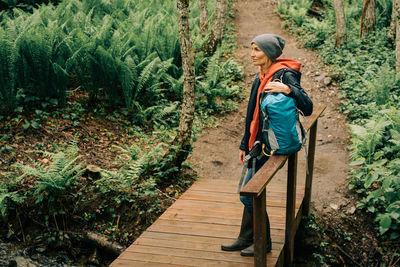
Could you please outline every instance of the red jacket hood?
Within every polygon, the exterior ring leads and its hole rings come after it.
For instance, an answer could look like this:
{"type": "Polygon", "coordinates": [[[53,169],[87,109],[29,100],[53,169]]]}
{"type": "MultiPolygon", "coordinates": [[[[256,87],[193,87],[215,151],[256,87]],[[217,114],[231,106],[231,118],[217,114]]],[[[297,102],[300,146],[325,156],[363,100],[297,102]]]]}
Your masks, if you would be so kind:
{"type": "Polygon", "coordinates": [[[301,65],[301,63],[295,60],[289,59],[277,59],[276,62],[271,65],[266,76],[272,75],[276,72],[281,69],[289,68],[298,71],[300,71],[301,65]]]}

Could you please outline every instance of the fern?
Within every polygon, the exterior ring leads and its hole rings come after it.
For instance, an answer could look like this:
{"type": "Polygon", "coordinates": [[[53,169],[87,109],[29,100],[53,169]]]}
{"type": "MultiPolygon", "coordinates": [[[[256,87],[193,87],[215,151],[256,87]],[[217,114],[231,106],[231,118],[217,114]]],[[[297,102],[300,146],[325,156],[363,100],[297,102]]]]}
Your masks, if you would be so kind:
{"type": "Polygon", "coordinates": [[[156,57],[148,64],[146,66],[141,72],[138,80],[138,84],[136,88],[136,90],[133,97],[133,100],[134,102],[141,91],[148,83],[151,79],[155,65],[160,62],[159,58],[157,57],[156,57]]]}
{"type": "Polygon", "coordinates": [[[2,63],[0,67],[0,100],[4,105],[11,109],[16,108],[16,79],[15,75],[16,69],[16,62],[17,52],[12,43],[9,41],[7,36],[4,31],[0,30],[0,58],[2,59],[2,63]]]}
{"type": "Polygon", "coordinates": [[[19,163],[15,164],[15,167],[23,174],[17,179],[21,179],[27,177],[31,177],[36,179],[35,186],[34,184],[35,190],[33,195],[36,199],[36,203],[42,203],[45,199],[51,207],[49,208],[54,208],[53,205],[57,205],[57,201],[63,201],[68,191],[74,184],[85,170],[80,163],[75,163],[80,157],[76,155],[78,150],[78,148],[73,143],[64,150],[55,153],[43,151],[35,151],[41,153],[46,157],[50,158],[51,164],[49,165],[45,165],[39,162],[35,162],[33,166],[24,165],[19,163]]]}
{"type": "Polygon", "coordinates": [[[9,190],[5,184],[1,182],[0,187],[0,212],[3,217],[7,217],[7,212],[11,204],[10,202],[18,203],[22,203],[24,202],[26,198],[25,196],[21,196],[18,192],[9,192],[9,190]]]}
{"type": "Polygon", "coordinates": [[[371,163],[374,158],[374,154],[383,144],[382,142],[386,127],[390,125],[391,123],[383,117],[376,120],[368,120],[364,127],[357,125],[350,125],[351,133],[352,131],[353,136],[351,140],[351,146],[350,146],[352,150],[351,155],[353,159],[361,158],[365,159],[366,163],[371,163]]]}
{"type": "Polygon", "coordinates": [[[372,100],[375,100],[378,105],[382,105],[390,101],[391,93],[397,82],[396,78],[395,71],[389,64],[387,61],[386,63],[380,66],[374,78],[368,77],[365,82],[368,90],[370,94],[372,100]]]}
{"type": "Polygon", "coordinates": [[[120,147],[116,146],[114,147],[125,155],[124,160],[124,166],[119,169],[119,171],[115,172],[103,170],[102,173],[102,178],[96,182],[100,186],[106,186],[114,191],[121,192],[128,192],[132,190],[134,185],[140,181],[149,178],[151,170],[158,164],[160,159],[164,153],[163,143],[160,143],[147,152],[142,150],[138,145],[134,144],[130,146],[120,147]]]}
{"type": "Polygon", "coordinates": [[[66,90],[67,86],[68,76],[64,68],[65,62],[71,52],[71,48],[68,43],[70,40],[61,32],[56,23],[56,20],[51,17],[51,12],[44,8],[40,11],[35,11],[33,15],[27,20],[31,27],[29,28],[23,25],[23,31],[15,37],[14,45],[20,55],[17,62],[18,68],[17,88],[26,88],[25,92],[29,95],[43,99],[48,97],[58,99],[60,103],[65,103],[66,90]]]}
{"type": "MultiPolygon", "coordinates": [[[[112,104],[123,103],[131,111],[145,110],[153,106],[160,106],[165,99],[176,101],[181,99],[182,81],[181,59],[176,16],[176,7],[174,3],[157,0],[146,1],[130,0],[125,1],[121,0],[115,1],[100,0],[90,1],[71,0],[61,2],[57,7],[49,6],[40,6],[30,14],[17,10],[12,18],[5,16],[4,27],[10,34],[6,39],[10,40],[19,56],[16,60],[17,72],[9,72],[16,73],[14,88],[23,88],[25,95],[41,98],[51,97],[58,98],[61,104],[65,101],[67,85],[71,82],[89,92],[89,101],[94,104],[100,97],[112,104]]],[[[196,17],[197,3],[192,3],[191,8],[195,11],[190,15],[194,35],[198,29],[198,18],[196,17]]],[[[204,55],[199,55],[197,62],[201,65],[205,65],[204,55]]],[[[11,89],[7,91],[11,97],[17,93],[11,89]]],[[[211,0],[209,8],[215,8],[211,0]]],[[[6,79],[12,83],[13,79],[6,79]]],[[[14,102],[2,100],[8,103],[14,102]]]]}

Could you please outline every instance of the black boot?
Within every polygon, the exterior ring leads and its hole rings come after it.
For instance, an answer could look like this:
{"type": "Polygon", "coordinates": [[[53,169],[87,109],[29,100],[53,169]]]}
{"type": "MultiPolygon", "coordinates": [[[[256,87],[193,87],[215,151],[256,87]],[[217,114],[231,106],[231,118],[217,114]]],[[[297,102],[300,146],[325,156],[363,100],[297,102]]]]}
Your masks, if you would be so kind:
{"type": "Polygon", "coordinates": [[[250,246],[253,242],[253,214],[244,208],[239,236],[236,241],[233,242],[233,243],[221,245],[221,249],[225,251],[239,251],[250,246]]]}
{"type": "MultiPolygon", "coordinates": [[[[266,233],[266,253],[268,253],[272,250],[272,246],[270,230],[270,224],[268,214],[266,214],[266,228],[267,226],[266,233]]],[[[240,255],[243,256],[254,256],[254,244],[253,244],[248,247],[242,250],[241,251],[240,255]]]]}

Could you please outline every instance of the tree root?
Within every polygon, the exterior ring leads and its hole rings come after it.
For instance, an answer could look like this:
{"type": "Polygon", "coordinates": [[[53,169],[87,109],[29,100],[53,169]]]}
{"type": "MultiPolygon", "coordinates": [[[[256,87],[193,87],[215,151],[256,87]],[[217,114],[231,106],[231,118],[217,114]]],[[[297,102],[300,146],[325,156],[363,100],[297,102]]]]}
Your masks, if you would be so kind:
{"type": "Polygon", "coordinates": [[[125,249],[124,247],[115,242],[111,242],[107,240],[108,239],[97,234],[92,232],[89,232],[84,234],[82,238],[89,243],[91,243],[95,246],[102,250],[107,251],[107,252],[116,256],[120,255],[125,249]]]}

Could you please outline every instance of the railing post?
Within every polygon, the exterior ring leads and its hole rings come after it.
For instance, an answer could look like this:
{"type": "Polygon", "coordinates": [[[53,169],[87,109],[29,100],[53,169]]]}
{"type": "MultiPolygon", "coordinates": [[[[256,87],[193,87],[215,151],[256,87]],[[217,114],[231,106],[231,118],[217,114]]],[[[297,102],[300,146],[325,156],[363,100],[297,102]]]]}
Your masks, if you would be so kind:
{"type": "Polygon", "coordinates": [[[253,197],[253,205],[254,227],[254,267],[266,267],[266,191],[265,187],[261,194],[257,197],[253,197]]]}
{"type": "Polygon", "coordinates": [[[286,217],[285,240],[285,266],[292,264],[294,256],[294,246],[295,224],[294,222],[295,220],[296,191],[297,167],[297,153],[289,155],[288,164],[287,187],[287,196],[286,217]]]}
{"type": "Polygon", "coordinates": [[[310,208],[310,204],[312,188],[313,171],[314,167],[315,150],[316,144],[317,127],[318,119],[317,119],[312,127],[311,126],[309,139],[308,154],[308,160],[307,158],[308,166],[308,173],[306,174],[305,191],[303,203],[303,216],[307,216],[309,214],[310,208]]]}

